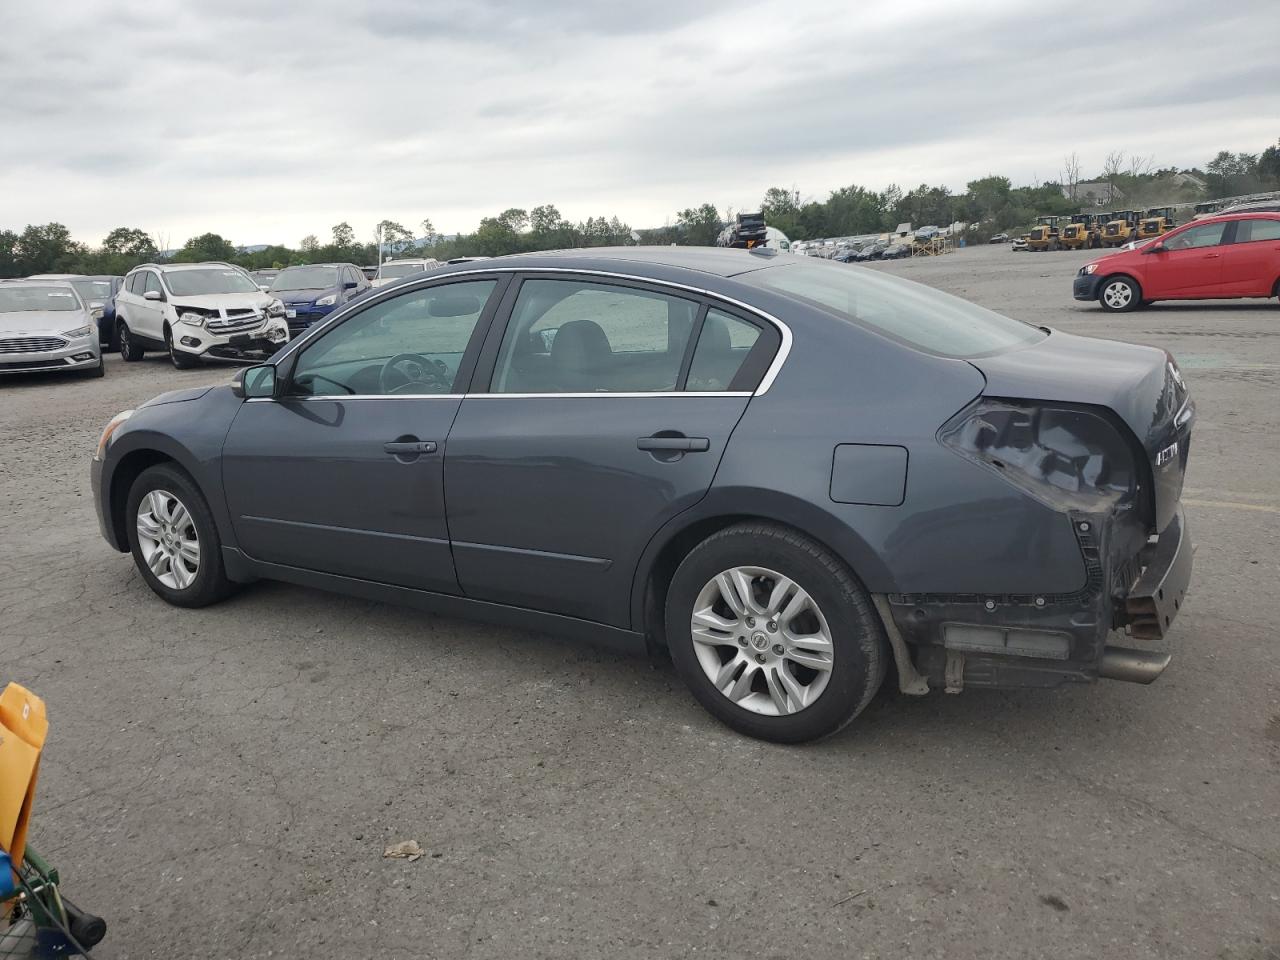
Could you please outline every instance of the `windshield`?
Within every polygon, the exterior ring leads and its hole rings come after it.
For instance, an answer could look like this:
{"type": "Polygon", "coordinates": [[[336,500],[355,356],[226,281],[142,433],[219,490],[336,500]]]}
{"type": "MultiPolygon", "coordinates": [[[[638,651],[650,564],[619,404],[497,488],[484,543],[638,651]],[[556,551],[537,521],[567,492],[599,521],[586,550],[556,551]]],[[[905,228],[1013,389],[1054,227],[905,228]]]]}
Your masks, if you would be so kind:
{"type": "Polygon", "coordinates": [[[249,277],[241,271],[231,268],[208,268],[166,272],[165,279],[171,293],[177,296],[189,296],[240,293],[256,293],[260,290],[249,277]]]}
{"type": "Polygon", "coordinates": [[[71,283],[83,300],[87,302],[98,301],[104,301],[110,297],[111,291],[111,285],[109,281],[88,280],[72,280],[71,283]]]}
{"type": "Polygon", "coordinates": [[[337,267],[308,266],[284,269],[271,284],[270,292],[321,289],[327,289],[336,286],[338,282],[338,271],[337,267]]]}
{"type": "Polygon", "coordinates": [[[0,285],[0,313],[36,312],[41,311],[69,312],[79,310],[81,306],[74,292],[67,287],[0,285]]]}
{"type": "Polygon", "coordinates": [[[742,281],[811,304],[842,320],[862,326],[929,353],[959,359],[977,357],[1036,342],[1047,336],[1040,328],[1001,315],[939,291],[867,268],[849,268],[804,261],[798,261],[744,275],[742,281]]]}
{"type": "Polygon", "coordinates": [[[392,262],[383,264],[381,271],[381,278],[398,278],[407,276],[414,273],[420,272],[427,268],[420,262],[392,262]]]}

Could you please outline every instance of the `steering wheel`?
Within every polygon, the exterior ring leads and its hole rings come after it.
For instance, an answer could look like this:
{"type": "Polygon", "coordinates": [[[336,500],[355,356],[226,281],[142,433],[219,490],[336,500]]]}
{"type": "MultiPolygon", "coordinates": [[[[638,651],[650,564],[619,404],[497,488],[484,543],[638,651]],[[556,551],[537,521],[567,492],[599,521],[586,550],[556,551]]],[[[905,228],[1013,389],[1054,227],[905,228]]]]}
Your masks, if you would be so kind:
{"type": "Polygon", "coordinates": [[[452,379],[445,364],[416,353],[403,353],[392,357],[385,362],[379,373],[379,383],[382,394],[395,394],[415,386],[433,388],[424,392],[437,393],[447,393],[451,386],[452,379]]]}

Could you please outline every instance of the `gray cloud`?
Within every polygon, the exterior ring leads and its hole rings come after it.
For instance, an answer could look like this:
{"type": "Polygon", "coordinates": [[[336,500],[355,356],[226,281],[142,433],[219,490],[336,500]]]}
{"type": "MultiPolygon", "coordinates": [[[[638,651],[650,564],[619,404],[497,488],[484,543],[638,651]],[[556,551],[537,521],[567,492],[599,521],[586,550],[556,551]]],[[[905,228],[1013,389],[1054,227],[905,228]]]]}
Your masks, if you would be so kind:
{"type": "Polygon", "coordinates": [[[1219,149],[1258,151],[1280,134],[1280,71],[1271,48],[1280,32],[1280,8],[1271,0],[1243,0],[1208,12],[1199,0],[1025,4],[1015,2],[874,4],[654,0],[642,5],[563,0],[474,0],[466,4],[395,0],[364,6],[324,0],[301,5],[158,0],[123,4],[26,5],[7,15],[0,47],[0,125],[8,145],[0,173],[0,228],[58,219],[90,243],[124,223],[181,239],[210,228],[241,242],[289,242],[345,219],[363,233],[384,216],[414,224],[427,215],[444,231],[472,229],[479,217],[508,207],[553,202],[570,217],[615,213],[635,225],[658,224],[691,203],[750,206],[773,184],[821,197],[838,186],[937,183],[960,189],[968,179],[999,171],[1021,181],[1054,177],[1064,155],[1075,150],[1092,173],[1111,149],[1153,156],[1160,165],[1201,165],[1219,149]]]}

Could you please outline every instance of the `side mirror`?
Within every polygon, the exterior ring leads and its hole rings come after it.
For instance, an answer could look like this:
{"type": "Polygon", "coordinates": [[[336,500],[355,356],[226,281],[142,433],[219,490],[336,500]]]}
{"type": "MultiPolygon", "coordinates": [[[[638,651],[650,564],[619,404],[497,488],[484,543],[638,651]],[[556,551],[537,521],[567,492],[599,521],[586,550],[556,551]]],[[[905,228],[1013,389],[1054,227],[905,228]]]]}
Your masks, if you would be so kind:
{"type": "Polygon", "coordinates": [[[276,394],[276,367],[271,364],[264,364],[243,369],[238,372],[232,383],[232,394],[241,399],[262,398],[273,398],[276,394]]]}
{"type": "Polygon", "coordinates": [[[349,280],[343,283],[343,289],[355,289],[359,286],[358,282],[349,280]]]}
{"type": "Polygon", "coordinates": [[[154,290],[148,290],[143,295],[144,300],[151,301],[161,301],[163,298],[161,292],[154,290]]]}

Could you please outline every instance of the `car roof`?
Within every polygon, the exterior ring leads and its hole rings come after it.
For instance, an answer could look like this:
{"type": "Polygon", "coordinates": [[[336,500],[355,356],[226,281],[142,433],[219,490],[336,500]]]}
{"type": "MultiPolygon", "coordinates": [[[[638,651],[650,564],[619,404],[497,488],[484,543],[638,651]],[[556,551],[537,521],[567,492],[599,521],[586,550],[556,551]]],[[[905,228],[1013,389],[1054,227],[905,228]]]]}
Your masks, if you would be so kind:
{"type": "Polygon", "coordinates": [[[1250,219],[1280,219],[1280,211],[1261,210],[1241,211],[1221,213],[1191,221],[1196,225],[1217,222],[1250,219]]]}
{"type": "MultiPolygon", "coordinates": [[[[530,269],[541,267],[607,270],[633,264],[675,268],[727,278],[750,272],[771,265],[773,258],[779,256],[779,251],[767,247],[749,251],[734,248],[661,246],[626,246],[618,247],[583,248],[510,255],[483,261],[485,266],[530,269]]],[[[462,264],[473,268],[476,264],[462,264]]]]}
{"type": "MultiPolygon", "coordinates": [[[[349,262],[323,262],[321,263],[316,263],[293,265],[277,270],[270,271],[280,273],[288,270],[301,269],[311,267],[331,267],[356,266],[349,262]]],[[[267,272],[265,271],[256,271],[259,272],[267,272]]]]}

